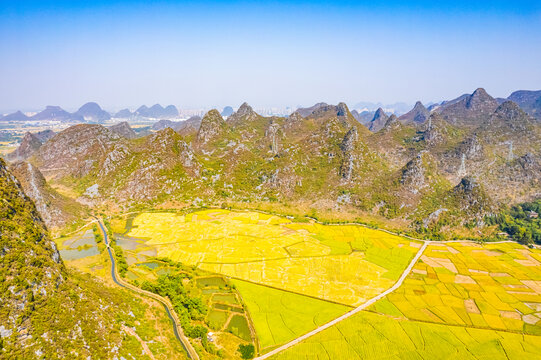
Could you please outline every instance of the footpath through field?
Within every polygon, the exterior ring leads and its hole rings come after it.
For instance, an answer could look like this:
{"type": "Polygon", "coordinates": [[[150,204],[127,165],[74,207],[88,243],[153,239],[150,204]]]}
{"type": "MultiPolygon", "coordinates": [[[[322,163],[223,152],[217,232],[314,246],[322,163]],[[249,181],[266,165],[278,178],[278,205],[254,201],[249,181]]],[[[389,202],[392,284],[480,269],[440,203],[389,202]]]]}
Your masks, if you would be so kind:
{"type": "Polygon", "coordinates": [[[113,248],[109,244],[107,232],[102,223],[101,219],[97,219],[98,224],[103,234],[105,243],[110,256],[111,262],[112,264],[111,273],[113,281],[118,285],[140,294],[151,298],[161,303],[165,309],[174,326],[174,331],[175,335],[185,350],[189,358],[195,360],[199,360],[199,356],[185,335],[181,326],[180,321],[177,316],[170,301],[169,300],[151,292],[143,290],[126,282],[118,275],[113,248]]]}
{"type": "Polygon", "coordinates": [[[408,266],[404,271],[398,281],[390,288],[378,295],[370,299],[366,302],[349,312],[315,329],[271,351],[254,359],[255,360],[261,360],[266,359],[295,345],[316,334],[352,316],[370,306],[390,293],[394,291],[401,286],[403,282],[409,274],[431,241],[425,241],[417,253],[408,266]]]}

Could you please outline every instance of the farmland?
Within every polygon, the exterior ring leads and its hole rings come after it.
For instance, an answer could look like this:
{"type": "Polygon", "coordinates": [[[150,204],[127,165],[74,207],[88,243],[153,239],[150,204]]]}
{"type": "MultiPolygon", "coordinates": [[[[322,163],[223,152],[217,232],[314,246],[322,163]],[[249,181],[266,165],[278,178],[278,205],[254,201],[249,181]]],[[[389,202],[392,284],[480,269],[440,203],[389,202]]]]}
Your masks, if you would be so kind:
{"type": "Polygon", "coordinates": [[[252,343],[254,340],[251,327],[244,308],[237,291],[232,288],[229,281],[223,277],[207,273],[201,270],[189,268],[165,259],[150,258],[144,262],[134,263],[129,266],[126,276],[132,283],[146,290],[166,295],[175,300],[175,310],[184,317],[183,328],[190,337],[198,338],[201,334],[194,334],[197,329],[205,328],[205,339],[207,333],[211,334],[212,343],[218,347],[215,349],[205,341],[199,340],[194,340],[195,348],[210,355],[215,354],[219,348],[223,357],[230,358],[237,358],[236,350],[239,344],[252,343]],[[191,304],[188,311],[180,304],[191,304]],[[184,296],[183,300],[179,300],[179,296],[184,296]],[[170,290],[177,285],[175,291],[170,290]]]}
{"type": "Polygon", "coordinates": [[[541,251],[527,248],[519,244],[509,243],[479,245],[471,243],[431,244],[401,287],[373,306],[371,310],[384,314],[416,320],[481,328],[488,328],[541,335],[541,251]]]}
{"type": "Polygon", "coordinates": [[[262,352],[275,346],[289,341],[341,315],[351,309],[346,306],[335,304],[301,295],[238,280],[234,280],[233,283],[242,295],[254,325],[262,352]]]}
{"type": "Polygon", "coordinates": [[[142,213],[133,219],[132,226],[126,236],[145,240],[145,245],[156,247],[157,255],[213,272],[350,306],[356,306],[392,286],[419,248],[420,243],[378,231],[357,226],[328,226],[306,223],[293,223],[287,219],[255,212],[235,212],[213,209],[182,215],[170,213],[142,213]]]}
{"type": "MultiPolygon", "coordinates": [[[[394,285],[423,243],[384,232],[354,225],[323,225],[312,222],[293,222],[285,218],[253,212],[238,212],[212,209],[185,214],[167,213],[143,213],[131,217],[123,238],[138,242],[141,251],[134,248],[132,256],[140,261],[143,253],[151,248],[153,254],[192,266],[203,272],[219,274],[230,278],[239,295],[238,299],[225,292],[213,294],[211,298],[215,304],[205,320],[208,324],[248,341],[247,334],[252,323],[257,340],[259,354],[265,354],[334,319],[394,285]],[[239,300],[244,303],[248,318],[236,313],[228,307],[239,300]]],[[[541,331],[541,251],[513,243],[480,244],[469,242],[431,242],[400,287],[368,308],[275,355],[276,359],[322,358],[335,359],[388,358],[487,358],[539,358],[538,347],[541,331]]]]}
{"type": "Polygon", "coordinates": [[[492,330],[487,330],[392,319],[388,317],[367,312],[361,312],[338,324],[321,332],[301,343],[276,355],[272,359],[281,360],[314,359],[388,359],[392,358],[409,359],[495,359],[540,359],[539,346],[539,337],[492,330]]]}

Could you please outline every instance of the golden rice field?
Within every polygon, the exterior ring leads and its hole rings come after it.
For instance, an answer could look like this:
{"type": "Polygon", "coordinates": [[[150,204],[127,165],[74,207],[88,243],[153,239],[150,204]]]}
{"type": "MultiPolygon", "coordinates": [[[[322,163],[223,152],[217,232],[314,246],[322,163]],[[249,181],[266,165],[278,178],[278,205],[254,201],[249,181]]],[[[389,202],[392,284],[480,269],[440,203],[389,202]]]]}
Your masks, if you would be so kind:
{"type": "Polygon", "coordinates": [[[433,244],[429,246],[401,287],[371,307],[371,310],[396,317],[405,317],[409,319],[464,326],[505,330],[541,335],[541,250],[531,249],[515,243],[488,244],[482,245],[471,243],[449,243],[447,244],[433,244]]]}
{"type": "Polygon", "coordinates": [[[540,337],[487,329],[480,329],[404,320],[396,320],[389,317],[363,311],[272,357],[276,360],[312,360],[413,359],[453,359],[468,360],[472,359],[509,360],[541,360],[540,345],[540,337]]]}
{"type": "Polygon", "coordinates": [[[253,212],[239,212],[211,209],[183,215],[171,213],[143,213],[134,218],[132,226],[126,236],[147,239],[146,245],[156,247],[159,257],[165,257],[209,271],[224,274],[228,276],[352,306],[358,305],[392,286],[422,244],[383,232],[362,227],[345,225],[336,226],[307,223],[293,223],[285,218],[253,212]]]}

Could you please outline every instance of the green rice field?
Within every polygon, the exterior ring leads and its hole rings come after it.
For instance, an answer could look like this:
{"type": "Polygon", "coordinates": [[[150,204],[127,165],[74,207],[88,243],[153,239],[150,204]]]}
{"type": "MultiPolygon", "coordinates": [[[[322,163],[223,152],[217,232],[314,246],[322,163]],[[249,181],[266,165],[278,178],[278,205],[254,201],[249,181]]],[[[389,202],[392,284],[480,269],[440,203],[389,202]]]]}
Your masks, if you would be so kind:
{"type": "Polygon", "coordinates": [[[350,307],[281,290],[271,288],[239,280],[231,281],[241,293],[255,328],[262,351],[280,344],[285,343],[337,317],[350,310],[350,307]]]}

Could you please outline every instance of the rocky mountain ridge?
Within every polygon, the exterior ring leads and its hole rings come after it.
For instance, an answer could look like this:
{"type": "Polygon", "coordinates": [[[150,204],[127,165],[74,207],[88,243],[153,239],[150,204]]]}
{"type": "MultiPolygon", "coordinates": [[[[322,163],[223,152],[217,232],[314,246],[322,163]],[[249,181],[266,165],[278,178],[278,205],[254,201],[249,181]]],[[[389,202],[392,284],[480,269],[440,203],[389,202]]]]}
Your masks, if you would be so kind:
{"type": "MultiPolygon", "coordinates": [[[[481,88],[473,93],[432,111],[424,121],[416,121],[413,113],[402,119],[378,111],[371,131],[356,120],[345,104],[331,105],[321,103],[307,110],[300,110],[308,116],[296,112],[287,117],[262,117],[245,103],[225,121],[217,110],[210,110],[199,123],[188,130],[166,128],[137,141],[124,138],[99,125],[77,125],[61,132],[45,144],[29,159],[49,180],[72,188],[81,203],[102,204],[110,202],[127,209],[142,202],[153,204],[172,200],[182,203],[220,204],[227,201],[238,202],[292,204],[306,204],[317,211],[334,211],[342,207],[401,221],[411,227],[433,226],[439,229],[438,223],[453,224],[446,227],[459,227],[470,221],[483,221],[465,213],[453,190],[465,177],[471,177],[483,188],[482,212],[486,214],[506,204],[534,199],[541,193],[539,158],[541,153],[541,132],[539,123],[510,101],[499,104],[481,88]]],[[[414,114],[428,115],[420,102],[414,114]]],[[[471,196],[482,196],[479,191],[471,196]]]]}

